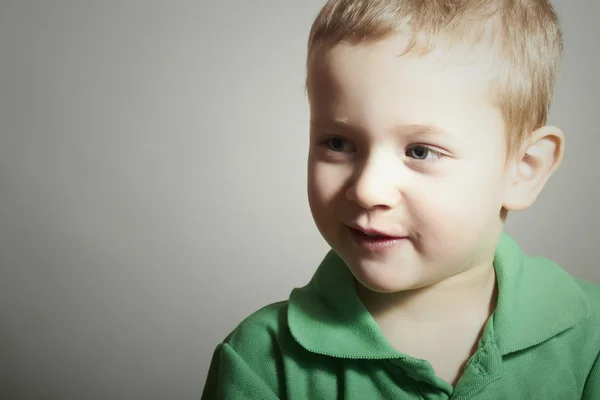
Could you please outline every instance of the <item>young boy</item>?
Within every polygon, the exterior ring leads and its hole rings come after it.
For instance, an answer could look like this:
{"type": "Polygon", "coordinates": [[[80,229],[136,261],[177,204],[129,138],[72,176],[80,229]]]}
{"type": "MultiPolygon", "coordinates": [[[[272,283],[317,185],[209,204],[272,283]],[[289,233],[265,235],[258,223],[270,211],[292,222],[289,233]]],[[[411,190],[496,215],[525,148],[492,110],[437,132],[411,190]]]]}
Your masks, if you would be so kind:
{"type": "Polygon", "coordinates": [[[309,204],[318,229],[331,248],[308,285],[293,290],[288,300],[266,306],[243,321],[215,350],[202,399],[600,399],[600,288],[571,276],[551,261],[524,255],[515,241],[502,231],[508,212],[529,208],[562,160],[564,138],[560,129],[545,124],[562,50],[562,40],[556,14],[547,0],[329,0],[315,20],[308,43],[307,84],[311,116],[308,173],[309,204]]]}

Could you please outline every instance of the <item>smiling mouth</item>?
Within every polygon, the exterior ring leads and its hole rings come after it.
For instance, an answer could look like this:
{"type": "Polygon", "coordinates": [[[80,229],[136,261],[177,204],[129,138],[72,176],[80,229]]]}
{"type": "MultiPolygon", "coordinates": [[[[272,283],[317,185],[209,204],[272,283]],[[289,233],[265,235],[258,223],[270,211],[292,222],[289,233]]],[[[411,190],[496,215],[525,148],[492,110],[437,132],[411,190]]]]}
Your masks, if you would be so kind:
{"type": "Polygon", "coordinates": [[[368,232],[370,231],[364,232],[363,230],[348,226],[349,230],[354,234],[367,238],[383,240],[389,240],[405,238],[405,236],[401,236],[389,235],[382,233],[374,231],[372,232],[368,232]]]}
{"type": "Polygon", "coordinates": [[[352,228],[350,228],[352,232],[360,236],[361,236],[375,240],[382,240],[387,239],[387,240],[399,238],[397,237],[380,234],[367,234],[362,231],[358,229],[352,228]]]}
{"type": "Polygon", "coordinates": [[[407,242],[408,237],[398,237],[379,235],[369,235],[356,228],[348,227],[352,242],[360,248],[372,252],[381,252],[390,250],[394,248],[400,247],[407,242]]]}

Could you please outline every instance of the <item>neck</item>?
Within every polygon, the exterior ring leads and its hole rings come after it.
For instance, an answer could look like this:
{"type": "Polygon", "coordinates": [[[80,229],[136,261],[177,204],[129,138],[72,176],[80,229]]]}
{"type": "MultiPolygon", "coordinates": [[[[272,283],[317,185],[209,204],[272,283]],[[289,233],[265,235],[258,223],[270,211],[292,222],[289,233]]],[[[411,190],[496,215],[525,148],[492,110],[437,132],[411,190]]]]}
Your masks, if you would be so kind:
{"type": "Polygon", "coordinates": [[[487,319],[495,308],[497,295],[495,271],[492,262],[485,264],[460,273],[435,284],[421,288],[394,293],[382,293],[371,291],[358,282],[356,284],[359,296],[366,307],[377,321],[398,321],[418,323],[447,323],[448,321],[463,322],[467,319],[487,319]]]}

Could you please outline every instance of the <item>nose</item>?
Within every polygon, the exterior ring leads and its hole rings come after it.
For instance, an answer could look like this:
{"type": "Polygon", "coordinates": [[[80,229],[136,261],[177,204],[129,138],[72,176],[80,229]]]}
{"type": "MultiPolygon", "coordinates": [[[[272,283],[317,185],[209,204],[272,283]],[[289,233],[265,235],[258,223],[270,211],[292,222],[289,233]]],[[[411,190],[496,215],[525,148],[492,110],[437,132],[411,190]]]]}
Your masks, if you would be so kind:
{"type": "Polygon", "coordinates": [[[381,159],[365,165],[365,167],[357,172],[356,176],[346,191],[346,195],[347,199],[358,204],[365,209],[371,209],[377,207],[392,208],[396,207],[401,200],[401,187],[400,189],[401,174],[400,167],[393,163],[381,159]]]}

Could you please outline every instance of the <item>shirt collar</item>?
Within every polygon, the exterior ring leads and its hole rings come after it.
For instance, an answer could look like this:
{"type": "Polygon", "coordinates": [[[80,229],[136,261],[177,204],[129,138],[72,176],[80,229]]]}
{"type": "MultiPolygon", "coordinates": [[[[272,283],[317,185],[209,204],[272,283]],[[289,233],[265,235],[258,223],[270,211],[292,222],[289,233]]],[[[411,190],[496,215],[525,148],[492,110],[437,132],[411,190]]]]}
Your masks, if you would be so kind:
{"type": "MultiPolygon", "coordinates": [[[[574,326],[589,315],[590,308],[583,293],[569,275],[555,263],[544,258],[526,256],[511,237],[503,233],[499,242],[494,259],[498,288],[498,303],[492,318],[494,339],[501,354],[506,354],[536,345],[574,326]]],[[[343,260],[331,249],[322,261],[310,282],[304,287],[294,289],[290,295],[288,313],[288,325],[295,340],[307,350],[315,353],[344,358],[387,359],[403,357],[390,344],[356,293],[353,277],[343,260]]]]}
{"type": "Polygon", "coordinates": [[[554,262],[545,258],[528,256],[522,252],[518,244],[508,234],[503,234],[498,246],[494,262],[498,285],[498,302],[496,311],[493,315],[497,346],[502,354],[506,354],[525,349],[543,342],[574,326],[588,317],[591,309],[586,296],[569,274],[554,262]]]}

